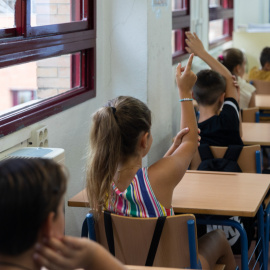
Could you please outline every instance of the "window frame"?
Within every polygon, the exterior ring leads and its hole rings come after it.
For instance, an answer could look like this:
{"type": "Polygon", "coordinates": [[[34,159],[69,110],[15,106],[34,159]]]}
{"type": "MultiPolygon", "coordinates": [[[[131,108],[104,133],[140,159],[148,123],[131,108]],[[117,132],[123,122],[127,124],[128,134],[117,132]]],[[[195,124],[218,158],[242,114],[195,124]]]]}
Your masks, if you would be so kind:
{"type": "MultiPolygon", "coordinates": [[[[24,27],[18,28],[22,30],[22,36],[7,38],[1,38],[1,33],[5,32],[8,33],[14,28],[0,30],[0,68],[58,56],[77,52],[81,52],[80,61],[81,66],[80,71],[81,85],[64,93],[27,105],[22,108],[0,116],[0,138],[27,126],[28,126],[65,110],[79,104],[96,96],[96,78],[95,74],[96,70],[96,0],[87,0],[88,6],[83,15],[91,18],[84,21],[59,24],[58,30],[55,25],[32,27],[28,28],[29,31],[25,31],[24,27]],[[68,25],[73,27],[67,28],[68,25]],[[31,32],[34,27],[35,31],[31,32]],[[34,32],[36,36],[32,36],[34,32]]],[[[29,21],[30,1],[19,0],[19,6],[23,12],[24,8],[29,21]],[[24,3],[27,3],[24,7],[24,3]]],[[[27,20],[25,20],[24,26],[27,26],[27,20]]],[[[70,76],[71,82],[75,79],[70,76]]],[[[71,66],[71,73],[73,68],[71,66]]]]}
{"type": "Polygon", "coordinates": [[[208,38],[209,45],[209,49],[212,49],[223,44],[228,41],[232,40],[233,27],[234,13],[234,5],[233,0],[222,0],[221,5],[216,7],[217,6],[209,7],[209,25],[211,21],[218,20],[223,20],[223,27],[228,28],[228,34],[224,34],[221,38],[216,39],[210,43],[208,38]],[[225,26],[225,20],[228,20],[228,26],[225,26]]]}
{"type": "MultiPolygon", "coordinates": [[[[184,10],[173,10],[172,13],[172,31],[182,31],[182,33],[189,30],[190,28],[190,0],[187,0],[187,8],[184,10]]],[[[188,57],[188,52],[185,50],[180,50],[182,51],[177,51],[172,54],[172,64],[175,64],[179,62],[188,57]]],[[[183,34],[181,41],[181,47],[185,48],[185,38],[183,34]]]]}

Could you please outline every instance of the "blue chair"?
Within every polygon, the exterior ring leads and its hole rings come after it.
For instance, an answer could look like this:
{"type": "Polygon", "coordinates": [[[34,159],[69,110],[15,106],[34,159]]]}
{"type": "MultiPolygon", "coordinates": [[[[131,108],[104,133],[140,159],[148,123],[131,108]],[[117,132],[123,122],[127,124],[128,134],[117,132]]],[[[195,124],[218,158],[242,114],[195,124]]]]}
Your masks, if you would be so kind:
{"type": "Polygon", "coordinates": [[[144,218],[126,217],[113,214],[103,213],[98,222],[94,222],[93,214],[89,213],[85,219],[82,228],[82,236],[87,237],[98,242],[125,264],[132,265],[140,265],[166,267],[201,269],[198,258],[197,236],[195,232],[196,224],[195,216],[191,214],[176,215],[164,218],[144,218]]]}

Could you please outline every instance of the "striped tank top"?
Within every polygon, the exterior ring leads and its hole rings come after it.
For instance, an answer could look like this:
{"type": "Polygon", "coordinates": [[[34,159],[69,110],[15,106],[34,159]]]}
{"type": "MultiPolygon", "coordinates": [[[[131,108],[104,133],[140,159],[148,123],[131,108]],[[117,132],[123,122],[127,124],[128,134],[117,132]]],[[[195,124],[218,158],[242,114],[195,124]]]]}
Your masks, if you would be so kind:
{"type": "Polygon", "coordinates": [[[121,215],[137,217],[150,217],[169,216],[174,215],[173,208],[167,209],[161,205],[155,196],[150,184],[148,177],[148,167],[144,167],[139,169],[133,179],[131,183],[126,190],[122,192],[118,190],[118,189],[113,181],[111,188],[110,201],[107,201],[106,206],[107,210],[114,213],[121,215]]]}

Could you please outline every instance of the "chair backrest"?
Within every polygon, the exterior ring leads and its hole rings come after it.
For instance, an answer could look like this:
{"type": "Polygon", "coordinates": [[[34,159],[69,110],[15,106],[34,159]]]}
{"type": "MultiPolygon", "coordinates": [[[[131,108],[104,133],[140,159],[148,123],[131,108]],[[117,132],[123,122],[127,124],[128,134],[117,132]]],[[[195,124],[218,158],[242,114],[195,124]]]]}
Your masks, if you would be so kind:
{"type": "MultiPolygon", "coordinates": [[[[195,217],[191,214],[170,216],[166,218],[153,264],[153,266],[165,267],[194,268],[195,263],[197,266],[198,256],[197,236],[195,232],[196,228],[195,217]],[[188,224],[193,223],[193,231],[188,231],[188,224]]],[[[158,218],[139,218],[122,216],[111,214],[115,252],[115,257],[125,264],[136,265],[145,265],[156,224],[158,218]]],[[[104,225],[104,215],[103,213],[95,223],[95,233],[97,242],[109,250],[104,225]]]]}
{"type": "Polygon", "coordinates": [[[251,82],[254,86],[256,89],[256,94],[270,94],[270,83],[269,81],[257,80],[252,80],[251,82]]]}
{"type": "Polygon", "coordinates": [[[250,108],[242,109],[242,122],[259,122],[259,108],[257,107],[254,107],[250,108]]]}
{"type": "MultiPolygon", "coordinates": [[[[261,158],[260,145],[252,145],[250,146],[244,146],[241,152],[237,162],[243,172],[248,173],[261,173],[261,158]]],[[[227,147],[210,146],[210,148],[213,154],[214,158],[222,158],[224,155],[227,149],[227,147]]],[[[198,167],[201,162],[201,159],[198,151],[197,150],[191,162],[190,169],[193,170],[197,170],[198,167]]]]}

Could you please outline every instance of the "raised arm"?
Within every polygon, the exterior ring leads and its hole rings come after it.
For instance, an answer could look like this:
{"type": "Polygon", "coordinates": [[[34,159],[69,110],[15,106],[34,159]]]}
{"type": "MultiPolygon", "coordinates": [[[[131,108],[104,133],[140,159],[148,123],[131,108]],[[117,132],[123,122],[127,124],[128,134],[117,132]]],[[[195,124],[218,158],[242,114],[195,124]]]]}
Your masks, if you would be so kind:
{"type": "Polygon", "coordinates": [[[187,46],[186,49],[189,53],[193,53],[200,58],[207,64],[209,65],[211,69],[219,73],[223,76],[225,77],[227,86],[225,96],[226,98],[231,97],[238,101],[237,92],[234,85],[232,75],[228,69],[226,67],[213,57],[205,50],[203,45],[201,41],[196,34],[197,33],[186,32],[186,38],[187,36],[186,42],[187,46]]]}
{"type": "Polygon", "coordinates": [[[198,131],[192,99],[192,88],[196,81],[197,77],[191,70],[193,54],[191,54],[186,67],[182,68],[180,63],[177,67],[176,72],[176,80],[178,88],[180,101],[179,103],[181,107],[181,129],[188,127],[188,130],[182,131],[175,137],[180,140],[171,148],[170,148],[165,157],[149,167],[149,179],[155,194],[161,203],[164,202],[163,198],[169,199],[174,188],[182,178],[186,171],[195,152],[198,145],[198,131]]]}
{"type": "Polygon", "coordinates": [[[192,101],[192,89],[197,79],[196,75],[192,72],[191,68],[194,55],[191,54],[188,61],[187,65],[185,69],[182,68],[180,63],[177,67],[176,74],[176,80],[179,94],[181,110],[181,116],[180,129],[188,127],[190,131],[182,138],[182,142],[179,148],[175,150],[174,154],[178,154],[182,151],[181,145],[186,143],[190,146],[191,153],[186,157],[191,159],[197,147],[198,132],[196,119],[195,115],[194,108],[192,101]]]}

